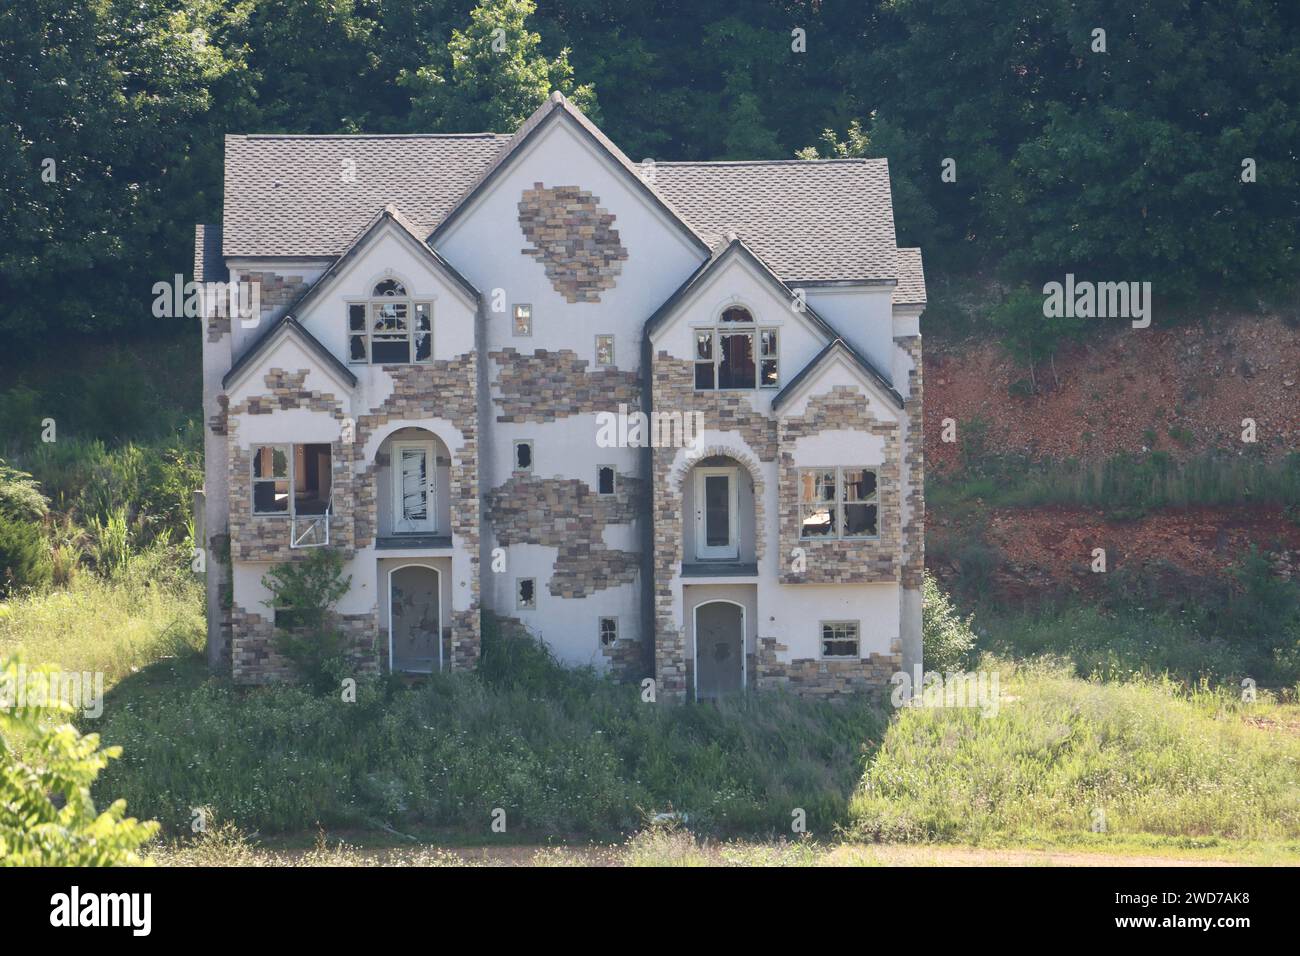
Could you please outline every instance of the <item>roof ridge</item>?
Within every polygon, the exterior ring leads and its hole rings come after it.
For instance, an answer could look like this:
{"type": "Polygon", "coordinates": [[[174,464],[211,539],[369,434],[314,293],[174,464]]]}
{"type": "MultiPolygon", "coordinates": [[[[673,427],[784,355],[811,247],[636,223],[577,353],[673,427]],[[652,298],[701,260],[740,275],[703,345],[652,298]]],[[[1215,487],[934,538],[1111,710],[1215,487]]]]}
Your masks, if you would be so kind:
{"type": "Polygon", "coordinates": [[[288,139],[321,141],[334,139],[341,140],[376,139],[508,139],[512,134],[493,132],[477,132],[473,133],[388,133],[318,134],[262,133],[226,134],[227,139],[253,140],[258,139],[288,139]]]}
{"type": "Polygon", "coordinates": [[[656,167],[671,166],[735,166],[780,165],[849,164],[864,164],[887,163],[887,157],[836,157],[834,158],[802,159],[798,158],[771,160],[727,160],[705,161],[701,160],[683,161],[656,161],[656,167]]]}

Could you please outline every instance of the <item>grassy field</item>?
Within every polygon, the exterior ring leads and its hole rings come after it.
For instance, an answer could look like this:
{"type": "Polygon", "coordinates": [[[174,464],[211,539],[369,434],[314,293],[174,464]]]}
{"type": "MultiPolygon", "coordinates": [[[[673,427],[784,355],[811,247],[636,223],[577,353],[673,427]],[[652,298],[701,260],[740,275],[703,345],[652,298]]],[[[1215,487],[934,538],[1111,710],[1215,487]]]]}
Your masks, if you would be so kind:
{"type": "MultiPolygon", "coordinates": [[[[911,708],[894,712],[882,699],[843,704],[810,703],[775,694],[754,695],[720,706],[660,707],[589,672],[563,670],[535,645],[489,635],[480,674],[440,676],[415,687],[364,681],[356,704],[290,687],[242,689],[208,676],[201,657],[202,620],[199,590],[180,580],[164,586],[130,574],[110,583],[85,575],[70,589],[0,604],[0,653],[20,649],[30,662],[106,671],[111,685],[103,717],[82,724],[126,750],[95,786],[98,801],[125,796],[131,815],[162,821],[166,841],[151,852],[160,864],[301,865],[1073,865],[1178,862],[1300,863],[1300,707],[1263,697],[1243,704],[1235,687],[1212,690],[1108,670],[1106,680],[1082,680],[1077,664],[984,660],[1001,675],[998,711],[911,708]],[[190,826],[197,808],[205,811],[210,835],[191,841],[190,826]],[[792,839],[791,820],[803,809],[808,836],[792,839]],[[685,824],[653,825],[654,814],[684,813],[685,824]],[[506,834],[490,830],[496,809],[505,810],[506,834]]],[[[1023,624],[1022,649],[1051,646],[1023,624]]]]}

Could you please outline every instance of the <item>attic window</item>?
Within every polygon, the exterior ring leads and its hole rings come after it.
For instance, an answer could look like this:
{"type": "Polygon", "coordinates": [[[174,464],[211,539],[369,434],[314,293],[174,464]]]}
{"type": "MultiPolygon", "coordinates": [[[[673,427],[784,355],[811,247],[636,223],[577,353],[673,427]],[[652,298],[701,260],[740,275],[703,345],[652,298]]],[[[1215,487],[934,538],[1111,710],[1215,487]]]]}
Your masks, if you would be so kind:
{"type": "Polygon", "coordinates": [[[733,306],[723,310],[716,327],[695,329],[695,390],[731,390],[778,387],[780,382],[778,363],[778,330],[774,328],[757,328],[751,313],[743,307],[733,306]]]}
{"type": "Polygon", "coordinates": [[[369,299],[348,303],[349,362],[355,364],[393,365],[431,362],[432,357],[432,305],[428,302],[414,302],[409,299],[406,288],[399,280],[389,278],[376,284],[369,299]]]}

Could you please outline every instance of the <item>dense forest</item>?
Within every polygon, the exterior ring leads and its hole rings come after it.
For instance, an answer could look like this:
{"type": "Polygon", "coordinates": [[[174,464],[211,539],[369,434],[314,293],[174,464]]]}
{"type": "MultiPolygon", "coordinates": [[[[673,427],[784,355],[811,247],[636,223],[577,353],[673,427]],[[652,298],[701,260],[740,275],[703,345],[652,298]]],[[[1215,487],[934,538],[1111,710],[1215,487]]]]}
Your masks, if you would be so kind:
{"type": "Polygon", "coordinates": [[[303,0],[23,0],[0,9],[0,175],[0,334],[32,353],[60,347],[67,333],[134,334],[150,325],[151,284],[191,268],[192,223],[220,218],[222,137],[226,132],[378,132],[510,130],[555,87],[571,95],[632,157],[671,160],[871,155],[890,160],[900,243],[924,246],[928,273],[975,272],[1026,282],[1066,273],[1152,282],[1157,296],[1193,297],[1209,291],[1267,290],[1295,277],[1300,216],[1300,29],[1300,5],[1288,0],[679,0],[645,3],[608,0],[303,0]]]}

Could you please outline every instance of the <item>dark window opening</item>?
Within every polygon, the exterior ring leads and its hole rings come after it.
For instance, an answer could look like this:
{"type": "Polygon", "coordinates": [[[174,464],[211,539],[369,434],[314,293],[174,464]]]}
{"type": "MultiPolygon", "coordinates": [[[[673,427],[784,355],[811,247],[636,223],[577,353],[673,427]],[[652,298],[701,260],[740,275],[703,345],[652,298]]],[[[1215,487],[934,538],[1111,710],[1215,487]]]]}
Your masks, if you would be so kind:
{"type": "Polygon", "coordinates": [[[615,469],[611,466],[600,466],[598,472],[598,493],[602,495],[613,495],[615,492],[615,469]]]}

